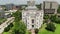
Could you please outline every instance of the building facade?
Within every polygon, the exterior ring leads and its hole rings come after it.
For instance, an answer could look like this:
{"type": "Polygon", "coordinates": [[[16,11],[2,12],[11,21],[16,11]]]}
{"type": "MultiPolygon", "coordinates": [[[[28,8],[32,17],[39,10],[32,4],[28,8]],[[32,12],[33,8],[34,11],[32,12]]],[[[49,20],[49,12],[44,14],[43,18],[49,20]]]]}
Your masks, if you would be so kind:
{"type": "Polygon", "coordinates": [[[12,10],[14,5],[15,4],[6,4],[6,10],[12,10]]]}
{"type": "Polygon", "coordinates": [[[5,17],[5,13],[2,7],[0,5],[0,18],[4,18],[5,17]]]}
{"type": "Polygon", "coordinates": [[[44,14],[43,10],[38,10],[36,6],[35,5],[35,1],[33,0],[31,0],[26,3],[28,3],[28,7],[26,7],[26,9],[22,11],[22,19],[25,24],[26,24],[27,28],[27,30],[35,29],[35,28],[39,29],[41,26],[43,22],[43,14],[44,14]]]}
{"type": "Polygon", "coordinates": [[[54,1],[44,1],[42,5],[44,5],[42,7],[44,11],[45,14],[56,14],[57,12],[58,7],[58,3],[54,1]]]}

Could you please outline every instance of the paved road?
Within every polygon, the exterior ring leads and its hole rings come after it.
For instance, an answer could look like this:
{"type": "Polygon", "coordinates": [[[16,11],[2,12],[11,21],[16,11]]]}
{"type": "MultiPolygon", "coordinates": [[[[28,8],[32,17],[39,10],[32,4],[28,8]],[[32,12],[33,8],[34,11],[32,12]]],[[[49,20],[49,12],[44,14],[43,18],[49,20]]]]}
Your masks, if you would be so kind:
{"type": "Polygon", "coordinates": [[[14,21],[14,17],[10,17],[12,18],[8,18],[7,21],[6,21],[2,24],[0,26],[0,34],[2,34],[3,30],[4,32],[4,28],[5,28],[11,23],[14,21]]]}
{"type": "Polygon", "coordinates": [[[31,31],[31,34],[35,34],[35,30],[33,28],[31,31]]]}

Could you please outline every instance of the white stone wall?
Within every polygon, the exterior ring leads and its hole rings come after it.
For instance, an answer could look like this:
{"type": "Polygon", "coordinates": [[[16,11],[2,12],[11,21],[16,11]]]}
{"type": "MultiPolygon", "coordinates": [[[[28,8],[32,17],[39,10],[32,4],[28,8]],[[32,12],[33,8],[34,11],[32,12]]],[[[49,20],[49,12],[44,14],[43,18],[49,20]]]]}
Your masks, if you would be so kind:
{"type": "MultiPolygon", "coordinates": [[[[50,5],[52,2],[52,6],[51,9],[57,9],[58,7],[58,3],[54,1],[44,1],[45,3],[45,9],[50,9],[50,5]]],[[[44,2],[43,5],[44,7],[44,2]]]]}
{"type": "Polygon", "coordinates": [[[42,11],[34,10],[24,10],[26,11],[22,11],[22,19],[26,25],[28,30],[36,28],[40,29],[38,28],[40,28],[42,23],[43,23],[43,13],[45,13],[41,10],[42,11]],[[33,24],[31,20],[34,19],[35,20],[33,24]],[[32,28],[32,25],[34,25],[34,28],[32,28]],[[36,17],[31,17],[31,16],[35,16],[36,17]],[[36,15],[37,13],[38,11],[38,15],[36,15]]]}
{"type": "Polygon", "coordinates": [[[45,9],[50,9],[50,2],[45,2],[45,9]]]}
{"type": "MultiPolygon", "coordinates": [[[[44,1],[42,4],[42,9],[55,9],[54,15],[55,14],[57,13],[57,11],[59,4],[55,1],[44,1]],[[44,6],[44,4],[45,4],[45,5],[44,6]]],[[[47,13],[48,13],[48,12],[47,11],[47,13]]]]}
{"type": "Polygon", "coordinates": [[[58,3],[57,2],[53,2],[52,5],[52,9],[57,9],[58,7],[58,3]]]}
{"type": "Polygon", "coordinates": [[[55,9],[55,15],[57,13],[58,5],[58,3],[56,2],[54,3],[52,3],[52,9],[55,9]]]}

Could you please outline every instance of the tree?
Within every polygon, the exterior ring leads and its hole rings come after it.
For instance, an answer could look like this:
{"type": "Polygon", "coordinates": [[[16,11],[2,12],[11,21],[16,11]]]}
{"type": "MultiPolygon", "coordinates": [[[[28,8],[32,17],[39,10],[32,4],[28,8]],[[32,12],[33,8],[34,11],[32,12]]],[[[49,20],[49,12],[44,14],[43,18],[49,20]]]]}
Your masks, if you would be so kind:
{"type": "Polygon", "coordinates": [[[54,24],[52,23],[48,23],[46,29],[50,31],[53,31],[54,32],[56,28],[54,24]]]}
{"type": "Polygon", "coordinates": [[[57,11],[59,14],[60,12],[60,4],[57,11]]]}
{"type": "Polygon", "coordinates": [[[50,18],[51,21],[57,23],[59,23],[60,25],[60,18],[57,17],[57,15],[52,15],[50,18]]]}
{"type": "Polygon", "coordinates": [[[44,23],[48,23],[49,17],[50,19],[49,15],[45,14],[44,17],[45,21],[44,19],[44,23]]]}
{"type": "Polygon", "coordinates": [[[7,26],[4,30],[4,32],[8,32],[13,26],[12,22],[11,24],[7,26]]]}
{"type": "Polygon", "coordinates": [[[17,11],[14,13],[13,14],[14,18],[15,16],[15,21],[20,21],[22,18],[22,12],[18,10],[19,11],[17,11]]]}
{"type": "Polygon", "coordinates": [[[18,22],[20,21],[16,22],[15,23],[13,31],[13,34],[25,34],[26,32],[26,24],[25,26],[24,22],[20,22],[22,21],[18,22]]]}
{"type": "Polygon", "coordinates": [[[35,34],[38,34],[39,31],[36,27],[35,32],[35,34]]]}
{"type": "Polygon", "coordinates": [[[44,19],[49,19],[49,15],[44,15],[44,19]]]}
{"type": "Polygon", "coordinates": [[[56,18],[55,21],[55,23],[60,24],[60,18],[56,18]]]}
{"type": "Polygon", "coordinates": [[[57,17],[57,15],[51,15],[50,19],[52,22],[56,22],[55,21],[57,17]]]}
{"type": "Polygon", "coordinates": [[[12,34],[25,34],[26,32],[26,27],[25,23],[21,21],[22,17],[22,12],[20,12],[19,10],[17,11],[14,13],[13,14],[13,15],[15,18],[14,22],[15,20],[14,26],[12,30],[12,34]]]}
{"type": "Polygon", "coordinates": [[[40,5],[36,5],[39,10],[43,9],[42,8],[41,5],[43,4],[38,4],[40,5]]]}

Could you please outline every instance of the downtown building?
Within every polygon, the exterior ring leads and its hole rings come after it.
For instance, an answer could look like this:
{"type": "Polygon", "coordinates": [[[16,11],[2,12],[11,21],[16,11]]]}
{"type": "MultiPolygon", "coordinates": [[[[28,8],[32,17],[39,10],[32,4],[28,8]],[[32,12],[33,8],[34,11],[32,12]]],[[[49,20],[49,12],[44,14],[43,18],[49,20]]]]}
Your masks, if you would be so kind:
{"type": "Polygon", "coordinates": [[[5,18],[5,12],[1,6],[0,7],[0,18],[5,18]]]}
{"type": "Polygon", "coordinates": [[[27,28],[27,30],[35,29],[35,28],[39,29],[43,23],[43,19],[44,11],[42,10],[38,10],[38,9],[35,5],[35,1],[34,0],[31,0],[27,1],[27,3],[28,7],[24,8],[26,9],[22,11],[22,21],[26,24],[27,28]]]}
{"type": "Polygon", "coordinates": [[[15,4],[7,4],[5,5],[6,9],[7,10],[12,10],[14,5],[15,4]]]}
{"type": "Polygon", "coordinates": [[[59,5],[56,1],[43,1],[42,6],[43,11],[44,9],[44,14],[57,14],[57,10],[59,5]]]}

